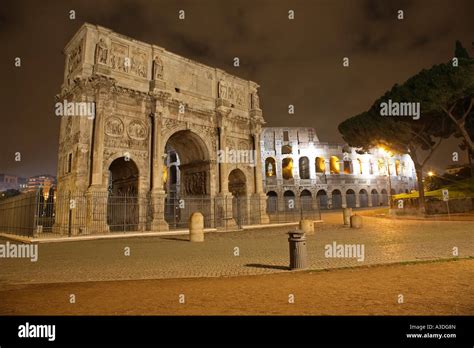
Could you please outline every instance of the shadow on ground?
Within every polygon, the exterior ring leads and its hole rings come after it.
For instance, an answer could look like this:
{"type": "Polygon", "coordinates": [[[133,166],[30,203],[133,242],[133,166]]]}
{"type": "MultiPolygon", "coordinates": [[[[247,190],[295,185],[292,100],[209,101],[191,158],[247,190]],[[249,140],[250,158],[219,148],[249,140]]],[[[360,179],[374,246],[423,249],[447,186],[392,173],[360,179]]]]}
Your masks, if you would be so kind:
{"type": "Polygon", "coordinates": [[[285,270],[289,270],[291,269],[287,266],[272,265],[258,264],[248,264],[244,265],[247,267],[260,268],[272,269],[285,270]]]}

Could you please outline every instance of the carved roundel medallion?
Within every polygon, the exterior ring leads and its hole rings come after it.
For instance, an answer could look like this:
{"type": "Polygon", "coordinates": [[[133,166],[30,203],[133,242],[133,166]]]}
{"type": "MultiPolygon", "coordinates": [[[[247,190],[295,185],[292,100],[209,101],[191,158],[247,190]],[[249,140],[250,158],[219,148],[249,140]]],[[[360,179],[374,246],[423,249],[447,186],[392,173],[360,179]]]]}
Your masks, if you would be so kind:
{"type": "Polygon", "coordinates": [[[127,130],[128,134],[130,138],[138,140],[142,140],[146,139],[147,135],[147,130],[146,126],[143,122],[136,120],[129,122],[129,124],[127,130]]]}
{"type": "Polygon", "coordinates": [[[119,137],[123,135],[124,129],[124,125],[121,119],[117,117],[111,116],[113,117],[109,117],[106,121],[105,128],[105,133],[110,136],[119,137]]]}

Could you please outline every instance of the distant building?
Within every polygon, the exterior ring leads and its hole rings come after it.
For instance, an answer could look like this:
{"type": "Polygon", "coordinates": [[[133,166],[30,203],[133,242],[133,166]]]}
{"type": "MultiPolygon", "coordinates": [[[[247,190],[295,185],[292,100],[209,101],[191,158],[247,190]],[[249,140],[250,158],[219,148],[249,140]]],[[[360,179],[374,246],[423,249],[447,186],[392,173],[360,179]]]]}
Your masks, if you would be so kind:
{"type": "Polygon", "coordinates": [[[4,174],[0,174],[0,191],[5,191],[10,189],[21,190],[19,191],[26,189],[26,185],[27,181],[26,178],[21,177],[13,175],[4,174]]]}
{"type": "Polygon", "coordinates": [[[343,144],[331,144],[320,141],[314,129],[305,127],[268,127],[262,129],[261,153],[264,188],[269,200],[268,208],[270,212],[275,209],[285,209],[286,201],[293,198],[311,201],[316,197],[321,209],[326,209],[346,207],[366,207],[387,205],[389,193],[394,194],[407,193],[416,188],[416,175],[413,162],[409,156],[405,154],[388,157],[378,149],[373,149],[370,154],[358,154],[355,149],[343,144]]]}
{"type": "Polygon", "coordinates": [[[43,192],[49,192],[50,189],[56,185],[56,177],[51,175],[36,175],[38,176],[33,176],[29,178],[28,177],[26,191],[30,192],[39,190],[41,187],[43,190],[43,192]]]}

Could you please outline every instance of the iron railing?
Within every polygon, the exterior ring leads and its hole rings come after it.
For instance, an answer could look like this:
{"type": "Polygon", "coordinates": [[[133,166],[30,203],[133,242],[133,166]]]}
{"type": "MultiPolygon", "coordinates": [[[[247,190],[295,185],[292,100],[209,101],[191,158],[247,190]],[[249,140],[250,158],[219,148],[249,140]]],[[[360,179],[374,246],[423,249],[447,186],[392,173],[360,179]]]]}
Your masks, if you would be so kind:
{"type": "Polygon", "coordinates": [[[319,205],[315,197],[303,197],[293,200],[289,198],[281,202],[268,198],[258,196],[222,197],[196,196],[178,197],[169,197],[162,201],[155,202],[150,195],[117,195],[106,192],[76,192],[58,193],[50,192],[46,197],[42,191],[26,193],[0,201],[0,232],[23,236],[38,237],[57,236],[70,237],[93,234],[139,232],[187,229],[192,212],[201,212],[204,217],[204,227],[229,230],[242,228],[247,225],[254,225],[269,223],[295,222],[302,218],[320,219],[319,205]]]}

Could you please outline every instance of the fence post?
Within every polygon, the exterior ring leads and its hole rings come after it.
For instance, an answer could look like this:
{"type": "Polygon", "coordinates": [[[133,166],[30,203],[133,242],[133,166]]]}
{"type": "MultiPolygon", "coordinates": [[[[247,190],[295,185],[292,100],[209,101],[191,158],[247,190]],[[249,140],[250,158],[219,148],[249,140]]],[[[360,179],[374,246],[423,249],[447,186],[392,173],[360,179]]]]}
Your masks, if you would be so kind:
{"type": "Polygon", "coordinates": [[[72,225],[71,227],[72,221],[72,214],[71,197],[71,192],[69,191],[68,195],[68,199],[67,203],[68,207],[68,237],[71,237],[72,233],[72,225]]]}

